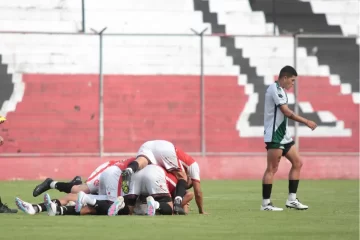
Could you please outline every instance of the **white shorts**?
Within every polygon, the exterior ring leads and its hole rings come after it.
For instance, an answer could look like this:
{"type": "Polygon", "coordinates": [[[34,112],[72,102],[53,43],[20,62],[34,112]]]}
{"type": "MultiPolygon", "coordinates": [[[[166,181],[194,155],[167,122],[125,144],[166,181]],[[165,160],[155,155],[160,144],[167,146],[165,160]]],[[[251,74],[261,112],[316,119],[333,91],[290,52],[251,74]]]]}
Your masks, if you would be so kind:
{"type": "Polygon", "coordinates": [[[101,173],[107,169],[110,165],[110,162],[105,162],[95,169],[88,178],[86,182],[87,185],[90,190],[90,192],[91,194],[95,194],[99,192],[99,180],[101,173]]]}
{"type": "Polygon", "coordinates": [[[142,156],[146,157],[152,164],[156,164],[164,168],[168,171],[176,170],[180,170],[183,169],[181,164],[177,157],[175,147],[171,142],[163,140],[152,140],[154,141],[149,141],[144,143],[140,148],[137,153],[137,157],[142,156]]]}
{"type": "Polygon", "coordinates": [[[167,186],[165,170],[161,167],[156,165],[148,165],[142,170],[135,173],[132,177],[130,183],[130,192],[126,195],[135,195],[137,196],[142,195],[146,196],[151,195],[155,197],[161,195],[166,195],[170,196],[170,194],[167,186]]]}
{"type": "Polygon", "coordinates": [[[122,172],[119,167],[115,166],[110,166],[104,171],[100,174],[99,183],[99,193],[98,191],[99,196],[101,195],[105,195],[107,196],[107,200],[112,201],[114,202],[117,198],[117,197],[121,195],[121,174],[122,172]]]}

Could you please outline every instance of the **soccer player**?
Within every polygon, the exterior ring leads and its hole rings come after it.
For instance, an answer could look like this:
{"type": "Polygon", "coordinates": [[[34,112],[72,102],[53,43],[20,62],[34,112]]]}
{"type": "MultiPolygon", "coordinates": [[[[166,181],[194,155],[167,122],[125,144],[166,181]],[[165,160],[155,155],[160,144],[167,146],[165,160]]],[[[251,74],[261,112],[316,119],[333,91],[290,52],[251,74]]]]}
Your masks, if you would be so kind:
{"type": "MultiPolygon", "coordinates": [[[[34,215],[39,213],[44,212],[47,210],[44,202],[35,204],[30,203],[23,200],[18,197],[15,198],[15,203],[20,210],[30,215],[34,215]]],[[[68,193],[70,194],[66,194],[64,197],[57,199],[52,199],[51,201],[58,206],[68,206],[75,202],[77,199],[77,194],[72,193],[68,193]]]]}
{"type": "Polygon", "coordinates": [[[277,207],[275,207],[270,200],[273,178],[278,168],[281,157],[284,156],[289,160],[292,165],[289,174],[289,183],[288,187],[289,193],[288,198],[285,203],[286,207],[302,210],[308,209],[308,207],[300,202],[296,196],[299,182],[302,163],[301,159],[288,130],[288,118],[304,124],[313,130],[317,127],[316,123],[297,115],[288,108],[288,99],[285,90],[289,90],[294,85],[297,75],[296,70],[290,66],[284,66],[281,70],[277,81],[271,84],[267,89],[265,95],[264,126],[264,139],[267,151],[267,167],[263,176],[262,194],[263,198],[262,204],[260,210],[275,211],[281,211],[284,209],[277,207]]]}
{"type": "MultiPolygon", "coordinates": [[[[162,167],[155,165],[148,165],[143,169],[135,173],[132,177],[130,184],[129,192],[124,195],[131,214],[133,214],[136,201],[140,195],[148,196],[146,200],[147,202],[147,215],[153,216],[157,210],[160,214],[165,215],[173,215],[173,204],[170,191],[168,186],[167,179],[167,173],[162,167]]],[[[109,215],[112,216],[117,215],[119,202],[114,202],[114,204],[110,207],[109,211],[109,215]]]]}
{"type": "Polygon", "coordinates": [[[33,192],[33,196],[36,197],[50,189],[56,189],[61,192],[70,193],[76,193],[82,191],[88,194],[96,194],[99,189],[99,178],[102,172],[108,168],[120,162],[127,164],[135,160],[135,158],[130,158],[122,160],[114,160],[106,162],[97,167],[91,174],[88,178],[85,183],[82,183],[81,179],[78,175],[70,182],[61,182],[55,181],[51,178],[47,178],[44,182],[36,186],[33,192]]]}
{"type": "Polygon", "coordinates": [[[169,172],[171,172],[177,177],[178,181],[176,188],[176,195],[174,203],[174,213],[183,215],[185,212],[181,206],[181,202],[183,198],[186,193],[187,181],[187,176],[177,156],[175,146],[171,142],[163,140],[155,140],[151,141],[148,141],[143,144],[138,151],[137,156],[135,161],[131,162],[122,174],[122,189],[125,195],[129,192],[129,188],[132,175],[138,171],[140,171],[149,164],[156,164],[164,168],[169,172]]]}
{"type": "Polygon", "coordinates": [[[176,154],[181,164],[185,170],[187,174],[190,179],[191,180],[187,182],[191,182],[194,190],[196,205],[197,203],[199,213],[202,214],[206,214],[203,207],[203,196],[201,188],[200,179],[200,169],[198,163],[190,156],[180,149],[176,147],[176,154]]]}

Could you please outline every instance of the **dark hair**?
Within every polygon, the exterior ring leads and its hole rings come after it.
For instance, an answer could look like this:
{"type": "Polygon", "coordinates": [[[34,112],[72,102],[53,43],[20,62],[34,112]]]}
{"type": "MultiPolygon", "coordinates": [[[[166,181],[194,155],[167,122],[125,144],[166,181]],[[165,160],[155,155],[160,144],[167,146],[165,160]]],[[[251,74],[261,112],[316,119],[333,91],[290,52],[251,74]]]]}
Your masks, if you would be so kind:
{"type": "Polygon", "coordinates": [[[289,66],[286,66],[282,68],[279,75],[279,78],[281,78],[285,76],[289,77],[296,76],[298,75],[296,71],[293,67],[289,66]]]}

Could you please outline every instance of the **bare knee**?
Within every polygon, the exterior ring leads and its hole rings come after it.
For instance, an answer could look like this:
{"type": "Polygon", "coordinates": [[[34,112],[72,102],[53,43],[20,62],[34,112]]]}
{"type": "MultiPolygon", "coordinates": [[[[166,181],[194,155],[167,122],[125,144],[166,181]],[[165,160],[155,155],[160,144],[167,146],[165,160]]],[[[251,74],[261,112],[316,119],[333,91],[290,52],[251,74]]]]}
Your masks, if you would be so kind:
{"type": "Polygon", "coordinates": [[[143,156],[139,156],[138,158],[137,156],[136,162],[137,162],[139,166],[138,170],[139,168],[139,170],[144,168],[149,164],[150,164],[149,160],[145,157],[143,156]]]}
{"type": "Polygon", "coordinates": [[[292,163],[292,167],[296,169],[301,169],[303,165],[303,163],[299,158],[297,161],[293,161],[292,163]]]}
{"type": "Polygon", "coordinates": [[[88,186],[86,185],[88,184],[83,184],[79,185],[74,185],[71,189],[71,193],[79,193],[81,191],[85,192],[87,194],[91,193],[90,192],[90,190],[88,186]]]}
{"type": "Polygon", "coordinates": [[[274,164],[267,166],[266,171],[266,173],[274,175],[278,170],[278,168],[279,164],[274,164]]]}

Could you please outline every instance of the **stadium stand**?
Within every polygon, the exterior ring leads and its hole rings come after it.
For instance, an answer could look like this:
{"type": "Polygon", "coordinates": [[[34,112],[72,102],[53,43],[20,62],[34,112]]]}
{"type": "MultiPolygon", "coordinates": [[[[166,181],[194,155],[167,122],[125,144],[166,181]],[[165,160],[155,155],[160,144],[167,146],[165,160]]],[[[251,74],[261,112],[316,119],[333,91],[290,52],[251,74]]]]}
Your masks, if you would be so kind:
{"type": "MultiPolygon", "coordinates": [[[[206,141],[209,152],[262,152],[263,94],[267,85],[273,81],[283,65],[293,63],[293,39],[289,37],[258,37],[262,35],[271,35],[274,27],[269,1],[261,0],[172,0],[102,1],[88,0],[86,4],[86,32],[90,33],[92,28],[98,30],[107,27],[106,33],[143,33],[192,34],[191,28],[200,31],[207,27],[212,36],[204,37],[204,62],[206,110],[206,141]],[[225,34],[251,34],[255,37],[229,37],[225,34]]],[[[99,97],[98,70],[99,38],[92,35],[25,34],[1,34],[0,47],[1,64],[0,68],[1,112],[11,119],[2,130],[10,144],[3,145],[6,153],[23,152],[27,153],[50,152],[98,152],[99,143],[98,138],[99,118],[98,105],[99,97]]],[[[104,36],[104,78],[105,150],[109,152],[132,152],[145,140],[155,138],[165,138],[180,144],[189,151],[197,152],[200,148],[200,48],[198,36],[112,36],[104,36]]],[[[319,40],[300,39],[297,51],[298,58],[300,114],[317,121],[320,127],[313,134],[305,127],[300,127],[301,137],[316,137],[301,144],[302,151],[358,151],[358,117],[359,91],[359,58],[355,53],[360,47],[353,39],[319,40]],[[320,139],[322,144],[314,143],[320,139]]],[[[0,31],[33,31],[78,33],[81,29],[81,1],[37,0],[14,0],[0,2],[0,31]]],[[[323,1],[293,1],[277,0],[276,32],[293,31],[303,28],[305,32],[354,34],[359,25],[352,22],[357,13],[353,11],[352,0],[346,0],[339,12],[324,9],[323,1]],[[294,11],[290,13],[294,20],[288,25],[289,1],[294,11]],[[345,16],[344,12],[351,12],[350,17],[345,16]]],[[[293,93],[289,93],[291,108],[294,103],[293,93]]],[[[332,8],[336,8],[341,0],[335,1],[332,8]]]]}

